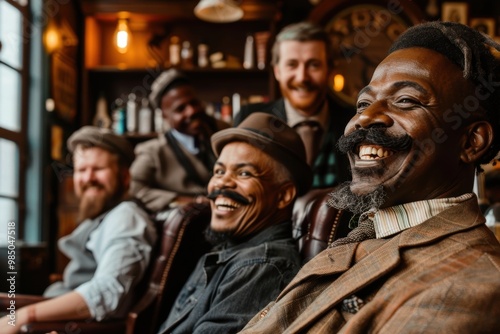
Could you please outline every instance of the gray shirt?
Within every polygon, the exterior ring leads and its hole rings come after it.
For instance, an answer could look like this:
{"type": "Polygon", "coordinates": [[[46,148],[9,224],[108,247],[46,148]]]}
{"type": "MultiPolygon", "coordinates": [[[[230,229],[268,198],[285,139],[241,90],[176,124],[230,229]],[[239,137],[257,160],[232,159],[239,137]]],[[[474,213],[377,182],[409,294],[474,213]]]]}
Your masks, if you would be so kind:
{"type": "Polygon", "coordinates": [[[54,297],[73,290],[82,295],[93,317],[99,321],[105,318],[122,317],[127,313],[133,298],[133,289],[141,279],[149,264],[151,251],[157,237],[155,227],[145,212],[132,202],[123,202],[110,211],[94,219],[88,219],[82,222],[71,234],[60,239],[58,244],[60,249],[70,260],[64,272],[64,280],[48,287],[43,296],[54,297]]]}

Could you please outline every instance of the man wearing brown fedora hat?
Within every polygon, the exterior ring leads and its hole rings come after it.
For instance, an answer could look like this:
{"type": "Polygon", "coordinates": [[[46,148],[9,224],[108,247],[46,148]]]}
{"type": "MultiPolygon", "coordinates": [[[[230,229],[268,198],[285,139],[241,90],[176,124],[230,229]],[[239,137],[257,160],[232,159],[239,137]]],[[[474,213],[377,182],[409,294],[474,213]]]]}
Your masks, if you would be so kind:
{"type": "Polygon", "coordinates": [[[14,320],[6,317],[0,320],[0,333],[17,333],[24,323],[60,320],[72,320],[93,318],[99,321],[103,319],[125,317],[131,305],[134,290],[148,266],[152,247],[157,237],[155,228],[145,212],[136,203],[127,200],[130,177],[128,169],[134,158],[133,149],[126,139],[116,135],[107,129],[85,126],[73,134],[68,141],[68,148],[73,155],[74,169],[73,175],[74,191],[79,200],[78,221],[79,225],[72,233],[60,239],[58,244],[60,249],[70,260],[64,271],[63,280],[48,287],[43,295],[49,299],[18,309],[14,320]]]}
{"type": "Polygon", "coordinates": [[[295,197],[308,191],[312,180],[312,173],[306,161],[304,145],[296,132],[277,117],[264,113],[254,113],[237,127],[219,131],[211,137],[212,146],[218,158],[214,167],[214,173],[208,185],[208,197],[211,201],[212,216],[210,226],[206,233],[207,239],[216,245],[211,252],[203,256],[178,296],[166,320],[159,333],[233,333],[241,329],[245,324],[260,308],[277,295],[296,273],[302,263],[292,235],[291,217],[295,197]]]}
{"type": "Polygon", "coordinates": [[[210,178],[215,157],[208,143],[211,135],[215,132],[230,126],[225,123],[207,115],[200,100],[196,96],[193,86],[187,76],[176,69],[171,69],[160,74],[152,85],[152,90],[149,98],[152,106],[161,109],[168,129],[158,137],[136,146],[136,153],[137,157],[131,168],[132,179],[131,192],[138,199],[152,212],[162,211],[171,207],[188,203],[206,194],[206,186],[210,178]]]}

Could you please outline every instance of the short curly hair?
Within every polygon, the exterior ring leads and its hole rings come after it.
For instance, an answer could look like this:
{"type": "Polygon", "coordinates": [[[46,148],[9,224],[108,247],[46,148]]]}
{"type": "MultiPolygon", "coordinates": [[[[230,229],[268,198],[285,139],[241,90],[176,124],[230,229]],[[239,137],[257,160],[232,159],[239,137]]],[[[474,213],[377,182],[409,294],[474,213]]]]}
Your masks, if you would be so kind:
{"type": "Polygon", "coordinates": [[[486,82],[500,83],[500,61],[492,54],[492,48],[500,52],[500,45],[494,41],[488,36],[470,27],[459,23],[434,21],[415,25],[404,32],[394,43],[389,50],[389,54],[397,50],[414,47],[421,47],[431,49],[444,55],[463,70],[463,77],[477,84],[485,99],[480,99],[480,105],[485,111],[486,117],[493,127],[494,133],[493,143],[483,157],[478,161],[478,165],[489,163],[497,154],[500,149],[500,107],[500,86],[489,85],[485,87],[486,82]]]}

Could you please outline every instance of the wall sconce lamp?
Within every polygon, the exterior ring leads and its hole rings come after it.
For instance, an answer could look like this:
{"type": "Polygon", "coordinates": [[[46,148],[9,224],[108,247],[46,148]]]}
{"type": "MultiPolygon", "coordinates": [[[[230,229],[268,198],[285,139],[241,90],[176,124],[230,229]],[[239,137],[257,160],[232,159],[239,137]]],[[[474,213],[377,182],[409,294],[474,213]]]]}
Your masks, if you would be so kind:
{"type": "Polygon", "coordinates": [[[217,23],[224,23],[238,21],[243,17],[244,13],[242,8],[233,0],[200,0],[194,10],[194,15],[200,19],[210,22],[217,23]]]}
{"type": "Polygon", "coordinates": [[[343,75],[339,74],[336,74],[333,78],[333,90],[337,92],[341,92],[344,88],[345,79],[343,75]]]}
{"type": "Polygon", "coordinates": [[[62,35],[59,29],[57,24],[52,20],[50,20],[47,25],[43,34],[43,44],[47,53],[50,54],[54,53],[56,50],[60,49],[63,45],[62,35]]]}
{"type": "Polygon", "coordinates": [[[48,54],[52,54],[66,47],[73,47],[78,45],[78,39],[76,35],[73,31],[70,25],[66,20],[58,21],[54,19],[50,19],[47,24],[44,30],[42,39],[44,48],[48,54]]]}
{"type": "Polygon", "coordinates": [[[128,25],[128,18],[119,17],[117,26],[113,37],[113,41],[116,48],[118,52],[122,54],[126,53],[130,45],[131,41],[131,32],[128,25]]]}

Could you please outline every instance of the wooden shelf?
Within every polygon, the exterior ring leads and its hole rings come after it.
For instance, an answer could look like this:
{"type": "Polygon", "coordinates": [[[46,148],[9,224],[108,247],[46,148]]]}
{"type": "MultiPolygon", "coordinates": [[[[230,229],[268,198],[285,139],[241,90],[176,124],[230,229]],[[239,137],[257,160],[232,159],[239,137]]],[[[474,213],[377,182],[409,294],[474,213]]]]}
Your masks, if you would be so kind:
{"type": "MultiPolygon", "coordinates": [[[[139,100],[149,95],[153,81],[165,68],[156,64],[167,64],[170,37],[176,35],[181,41],[190,41],[193,48],[194,63],[196,64],[198,43],[202,42],[208,45],[208,55],[220,52],[226,57],[231,56],[241,64],[243,60],[245,41],[248,34],[265,31],[273,31],[271,18],[259,18],[222,25],[186,19],[167,20],[163,21],[151,20],[141,23],[131,18],[129,25],[132,33],[131,46],[126,54],[119,54],[111,43],[116,24],[115,20],[105,20],[96,13],[85,18],[85,61],[83,74],[84,78],[82,107],[84,124],[90,123],[93,118],[98,97],[102,94],[107,98],[109,113],[113,108],[113,102],[118,98],[125,100],[129,93],[134,93],[139,100]],[[148,47],[156,37],[154,52],[148,47]]],[[[214,104],[216,108],[226,96],[230,97],[237,92],[243,102],[253,96],[261,96],[265,99],[273,98],[274,78],[269,68],[264,69],[226,68],[200,68],[195,66],[191,68],[178,68],[189,77],[195,88],[197,96],[204,102],[214,104]]],[[[144,18],[148,20],[147,14],[144,18]]]]}

